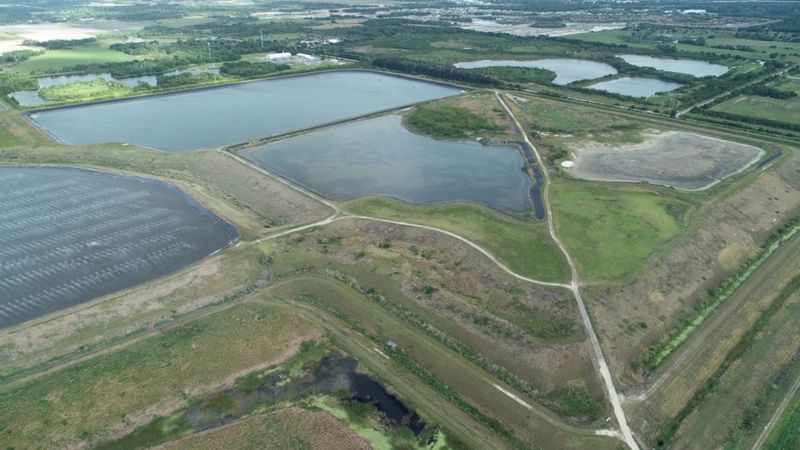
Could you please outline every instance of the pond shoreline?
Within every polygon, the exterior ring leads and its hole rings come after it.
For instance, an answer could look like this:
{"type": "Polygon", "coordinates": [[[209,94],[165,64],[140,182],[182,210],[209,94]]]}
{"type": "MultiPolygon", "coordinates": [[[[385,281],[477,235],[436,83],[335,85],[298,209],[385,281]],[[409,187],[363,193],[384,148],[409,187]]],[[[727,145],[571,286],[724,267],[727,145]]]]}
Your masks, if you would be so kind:
{"type": "Polygon", "coordinates": [[[200,86],[193,86],[182,89],[166,90],[162,92],[154,92],[131,96],[97,100],[87,102],[56,105],[30,109],[22,111],[21,115],[29,119],[33,120],[30,116],[35,114],[52,111],[72,109],[139,99],[152,98],[186,93],[199,92],[252,83],[273,80],[307,77],[325,73],[372,73],[447,87],[469,90],[473,88],[463,85],[399,73],[367,68],[325,68],[303,72],[258,78],[239,80],[228,83],[200,86]]]}

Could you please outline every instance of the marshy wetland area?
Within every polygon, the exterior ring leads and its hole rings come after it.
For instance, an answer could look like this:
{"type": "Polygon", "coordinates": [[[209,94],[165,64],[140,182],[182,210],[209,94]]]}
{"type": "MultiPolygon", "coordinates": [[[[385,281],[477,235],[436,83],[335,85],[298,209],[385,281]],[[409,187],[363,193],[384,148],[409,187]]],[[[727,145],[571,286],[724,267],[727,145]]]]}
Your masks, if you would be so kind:
{"type": "MultiPolygon", "coordinates": [[[[444,2],[373,5],[211,3],[103,6],[82,3],[85,22],[56,0],[60,23],[41,24],[0,17],[0,443],[9,448],[137,449],[141,448],[408,449],[797,449],[800,373],[797,310],[800,298],[800,138],[789,120],[756,108],[753,98],[791,110],[799,60],[793,32],[771,31],[779,12],[758,19],[759,36],[723,3],[714,3],[713,19],[643,0],[636,13],[613,3],[575,2],[576,11],[602,11],[609,24],[587,23],[583,12],[540,13],[523,2],[492,0],[465,8],[444,2]],[[529,31],[552,28],[578,33],[550,38],[529,31]],[[479,31],[488,10],[501,33],[479,31]]],[[[13,16],[55,21],[51,13],[10,5],[13,16]]]]}

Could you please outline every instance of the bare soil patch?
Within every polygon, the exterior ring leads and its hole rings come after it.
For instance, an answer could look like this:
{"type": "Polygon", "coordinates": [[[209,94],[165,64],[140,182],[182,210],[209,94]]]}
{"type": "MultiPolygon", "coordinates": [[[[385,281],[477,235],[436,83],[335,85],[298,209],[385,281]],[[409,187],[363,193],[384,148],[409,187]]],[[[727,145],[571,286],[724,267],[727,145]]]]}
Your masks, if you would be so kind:
{"type": "Polygon", "coordinates": [[[643,143],[614,147],[603,145],[590,145],[574,150],[576,157],[574,166],[566,168],[569,173],[580,178],[601,181],[614,181],[645,182],[674,187],[685,190],[703,190],[734,174],[742,171],[761,158],[765,151],[752,146],[723,140],[693,133],[669,131],[663,133],[647,135],[643,143]]]}

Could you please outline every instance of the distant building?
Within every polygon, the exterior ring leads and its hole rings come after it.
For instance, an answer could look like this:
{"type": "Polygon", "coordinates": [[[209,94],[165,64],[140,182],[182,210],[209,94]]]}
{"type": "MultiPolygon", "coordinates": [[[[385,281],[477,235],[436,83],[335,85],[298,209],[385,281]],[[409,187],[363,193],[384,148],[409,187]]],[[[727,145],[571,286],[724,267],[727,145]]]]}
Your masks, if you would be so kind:
{"type": "Polygon", "coordinates": [[[703,9],[687,9],[682,11],[683,14],[703,14],[707,13],[707,10],[703,9]]]}
{"type": "Polygon", "coordinates": [[[274,61],[286,59],[291,58],[291,53],[287,52],[281,52],[279,53],[275,53],[267,54],[264,58],[269,61],[274,61]]]}

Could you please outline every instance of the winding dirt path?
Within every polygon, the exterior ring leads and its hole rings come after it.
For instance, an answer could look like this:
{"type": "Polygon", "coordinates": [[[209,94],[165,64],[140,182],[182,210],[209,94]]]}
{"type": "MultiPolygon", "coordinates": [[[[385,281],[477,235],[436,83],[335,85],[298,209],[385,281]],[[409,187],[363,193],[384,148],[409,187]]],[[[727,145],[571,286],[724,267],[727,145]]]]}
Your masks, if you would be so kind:
{"type": "MultiPolygon", "coordinates": [[[[274,179],[293,189],[317,200],[334,210],[334,214],[320,221],[288,229],[265,237],[254,242],[258,243],[277,238],[308,229],[329,224],[344,219],[366,220],[430,230],[450,236],[468,245],[485,256],[506,273],[520,280],[534,284],[568,289],[572,292],[578,306],[582,321],[589,337],[595,354],[595,361],[604,384],[607,396],[612,406],[620,430],[598,430],[598,434],[617,437],[633,450],[640,450],[635,440],[629,427],[621,403],[621,399],[617,391],[609,368],[579,289],[579,278],[575,264],[565,246],[556,233],[549,197],[550,178],[546,170],[542,170],[545,181],[542,193],[543,201],[546,211],[549,234],[567,260],[571,271],[571,282],[568,284],[543,281],[526,277],[514,272],[483,247],[459,235],[439,228],[406,222],[350,214],[346,213],[336,204],[315,194],[309,192],[249,161],[235,154],[219,150],[224,154],[274,179]]],[[[544,168],[540,154],[532,144],[520,123],[498,91],[495,91],[496,100],[500,103],[535,156],[540,167],[544,168]]]]}
{"type": "Polygon", "coordinates": [[[631,449],[638,450],[639,446],[635,440],[629,427],[621,403],[621,399],[615,387],[612,375],[606,361],[596,333],[594,329],[580,292],[578,273],[574,262],[566,248],[556,233],[549,198],[550,178],[538,151],[529,139],[524,129],[506,102],[496,90],[495,96],[512,120],[518,131],[535,156],[543,174],[545,181],[542,196],[547,215],[548,226],[551,237],[558,246],[569,264],[573,278],[568,288],[572,291],[578,306],[584,325],[589,336],[595,355],[595,360],[604,383],[606,392],[613,409],[620,430],[621,438],[631,449]]]}

